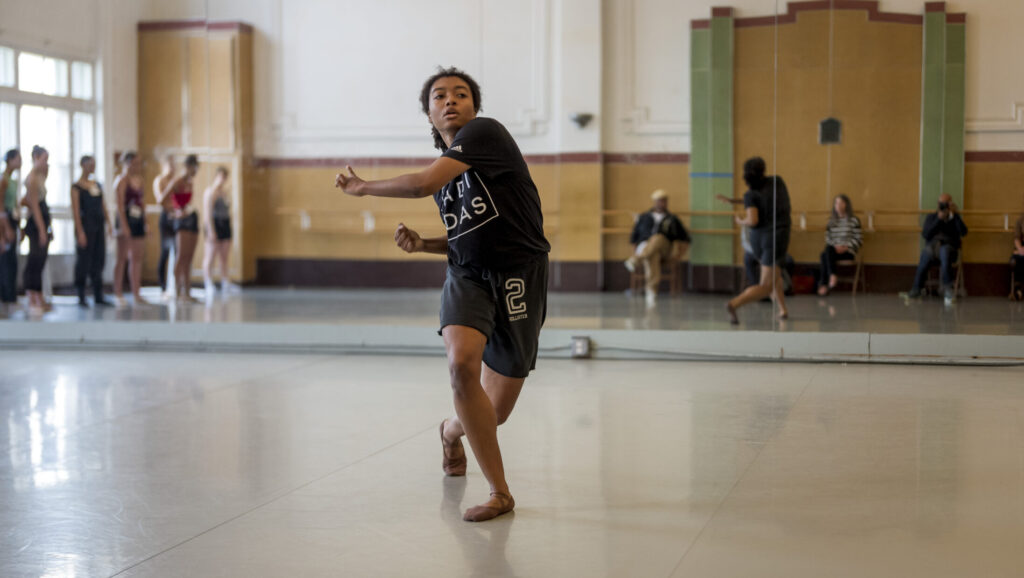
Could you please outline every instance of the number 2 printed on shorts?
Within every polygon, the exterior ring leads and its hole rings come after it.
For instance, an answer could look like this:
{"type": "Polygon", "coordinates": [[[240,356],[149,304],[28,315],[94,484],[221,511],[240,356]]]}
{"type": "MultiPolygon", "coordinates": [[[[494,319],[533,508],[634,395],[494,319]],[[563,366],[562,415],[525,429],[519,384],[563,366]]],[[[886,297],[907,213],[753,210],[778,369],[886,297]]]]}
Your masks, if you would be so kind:
{"type": "Polygon", "coordinates": [[[527,305],[523,300],[525,293],[525,282],[519,278],[511,278],[506,280],[505,285],[506,294],[505,299],[510,322],[527,318],[527,305]]]}

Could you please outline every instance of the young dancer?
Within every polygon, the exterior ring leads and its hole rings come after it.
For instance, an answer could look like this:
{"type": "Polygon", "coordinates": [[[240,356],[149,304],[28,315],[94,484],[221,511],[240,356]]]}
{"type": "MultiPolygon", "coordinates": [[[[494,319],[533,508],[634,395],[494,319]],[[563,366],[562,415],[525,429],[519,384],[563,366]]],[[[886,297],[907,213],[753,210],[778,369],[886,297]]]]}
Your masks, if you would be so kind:
{"type": "Polygon", "coordinates": [[[215,260],[220,264],[221,290],[225,293],[230,286],[228,278],[228,263],[232,241],[231,214],[228,193],[225,186],[227,182],[228,170],[222,166],[217,168],[214,181],[204,193],[205,233],[206,245],[204,255],[204,283],[207,301],[214,295],[215,287],[212,276],[213,265],[215,260]]]}
{"type": "Polygon", "coordinates": [[[161,173],[154,179],[153,190],[157,201],[162,207],[159,223],[160,245],[160,255],[158,265],[158,276],[161,293],[161,300],[168,300],[167,290],[168,267],[170,255],[175,244],[175,236],[172,199],[169,193],[164,193],[172,182],[175,175],[174,155],[166,154],[161,164],[161,173]]]}
{"type": "Polygon", "coordinates": [[[79,306],[85,308],[89,307],[86,297],[86,281],[88,277],[92,285],[96,307],[113,305],[104,298],[102,275],[105,263],[106,249],[106,237],[110,231],[110,221],[104,201],[102,187],[91,178],[95,171],[95,159],[90,156],[83,156],[80,161],[81,173],[80,179],[72,185],[71,196],[76,244],[75,283],[79,300],[79,306]]]}
{"type": "Polygon", "coordinates": [[[197,302],[190,294],[190,285],[192,262],[198,238],[199,224],[199,216],[191,204],[193,196],[194,180],[199,168],[199,163],[196,155],[189,155],[185,161],[185,173],[177,177],[164,189],[162,197],[169,196],[174,210],[174,226],[176,233],[176,260],[174,270],[177,297],[180,302],[197,302]]]}
{"type": "Polygon", "coordinates": [[[144,209],[142,167],[141,158],[134,152],[128,152],[123,155],[121,172],[114,184],[117,200],[117,231],[118,243],[113,285],[118,305],[122,307],[126,304],[123,294],[123,281],[125,268],[128,267],[130,285],[134,304],[138,306],[149,304],[140,294],[141,286],[142,264],[145,251],[146,230],[144,209]]]}
{"type": "Polygon", "coordinates": [[[749,188],[743,197],[744,214],[735,218],[736,225],[750,228],[749,237],[753,254],[760,265],[760,283],[749,287],[725,305],[732,324],[739,324],[736,310],[747,303],[758,301],[771,295],[779,307],[779,319],[787,319],[788,315],[784,295],[784,287],[779,262],[783,260],[788,251],[791,223],[791,212],[788,191],[781,177],[775,176],[766,176],[766,164],[760,157],[752,157],[745,162],[743,178],[749,188]]]}
{"type": "Polygon", "coordinates": [[[448,271],[442,295],[440,326],[446,349],[456,416],[442,421],[440,428],[445,474],[457,476],[466,474],[466,457],[460,439],[465,434],[491,490],[490,500],[463,513],[466,521],[484,521],[511,511],[515,505],[507,484],[497,437],[497,426],[507,419],[536,360],[539,335],[545,316],[549,244],[544,236],[539,195],[518,146],[503,125],[496,120],[476,116],[481,107],[480,88],[471,77],[456,68],[442,69],[426,80],[420,94],[421,107],[431,123],[435,147],[442,151],[440,158],[420,172],[380,181],[363,181],[351,168],[336,177],[336,185],[349,195],[401,198],[434,197],[448,235],[427,239],[400,223],[395,234],[396,244],[404,251],[448,255],[448,271]]]}
{"type": "Polygon", "coordinates": [[[43,271],[47,260],[49,245],[52,238],[50,210],[46,202],[46,189],[45,184],[49,169],[48,160],[49,156],[46,149],[38,145],[33,147],[31,156],[33,165],[31,170],[25,179],[25,193],[20,203],[29,209],[29,213],[24,233],[29,239],[29,254],[25,266],[23,283],[28,297],[28,307],[30,315],[41,315],[53,307],[43,299],[43,271]]]}
{"type": "Polygon", "coordinates": [[[5,309],[15,306],[17,300],[17,291],[16,282],[18,267],[18,250],[20,238],[20,209],[18,199],[19,182],[14,176],[14,172],[21,168],[22,160],[20,153],[17,149],[11,149],[4,154],[5,168],[0,175],[0,193],[3,197],[3,217],[7,224],[3,239],[0,243],[5,245],[9,249],[0,253],[0,305],[5,309]]]}

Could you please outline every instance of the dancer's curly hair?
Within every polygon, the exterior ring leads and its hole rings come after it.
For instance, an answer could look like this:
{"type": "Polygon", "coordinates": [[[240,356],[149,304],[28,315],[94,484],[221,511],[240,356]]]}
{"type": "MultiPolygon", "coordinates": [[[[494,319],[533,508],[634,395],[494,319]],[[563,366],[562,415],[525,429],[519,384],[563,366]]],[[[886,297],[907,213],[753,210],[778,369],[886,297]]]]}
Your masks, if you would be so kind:
{"type": "MultiPolygon", "coordinates": [[[[454,67],[444,68],[439,66],[437,71],[425,81],[421,90],[420,97],[420,102],[423,114],[429,115],[430,92],[434,83],[439,79],[447,77],[456,77],[466,82],[470,90],[473,101],[474,111],[478,114],[482,108],[481,93],[478,83],[471,76],[459,69],[454,67]]],[[[447,146],[437,128],[432,125],[431,130],[434,141],[434,147],[442,151],[447,151],[447,146]]]]}

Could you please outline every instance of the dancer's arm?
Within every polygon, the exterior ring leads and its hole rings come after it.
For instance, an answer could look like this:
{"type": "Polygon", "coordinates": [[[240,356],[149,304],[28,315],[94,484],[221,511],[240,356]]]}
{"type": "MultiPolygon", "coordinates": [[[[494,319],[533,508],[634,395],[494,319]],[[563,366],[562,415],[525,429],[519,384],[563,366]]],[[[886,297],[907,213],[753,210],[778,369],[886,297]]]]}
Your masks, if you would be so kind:
{"type": "Polygon", "coordinates": [[[423,239],[417,232],[410,229],[400,223],[395,234],[395,240],[398,247],[408,253],[424,252],[436,254],[447,254],[448,250],[448,241],[447,237],[440,237],[423,239]]]}
{"type": "Polygon", "coordinates": [[[70,192],[71,199],[74,228],[77,244],[80,247],[86,247],[87,243],[87,238],[82,225],[79,206],[80,202],[79,196],[76,192],[75,186],[73,185],[70,192]]]}
{"type": "Polygon", "coordinates": [[[736,224],[740,226],[751,227],[756,227],[759,222],[759,215],[756,207],[746,207],[744,216],[737,215],[735,219],[736,224]]]}
{"type": "Polygon", "coordinates": [[[445,185],[469,169],[470,165],[445,157],[440,157],[428,167],[420,172],[403,175],[390,179],[375,181],[365,181],[356,175],[350,165],[346,167],[347,173],[338,173],[335,186],[347,194],[354,196],[369,196],[395,198],[420,198],[431,196],[445,185]]]}
{"type": "Polygon", "coordinates": [[[115,191],[117,207],[117,213],[119,217],[120,226],[119,233],[120,236],[127,236],[129,229],[126,210],[126,196],[127,178],[122,177],[118,177],[115,187],[115,191]]]}

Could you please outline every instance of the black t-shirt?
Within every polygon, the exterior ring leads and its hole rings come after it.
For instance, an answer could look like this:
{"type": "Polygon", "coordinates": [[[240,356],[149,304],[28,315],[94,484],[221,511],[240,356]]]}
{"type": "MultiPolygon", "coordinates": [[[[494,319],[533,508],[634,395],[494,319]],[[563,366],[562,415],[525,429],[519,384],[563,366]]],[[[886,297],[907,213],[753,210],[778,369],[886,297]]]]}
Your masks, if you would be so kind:
{"type": "Polygon", "coordinates": [[[745,208],[754,207],[758,212],[758,224],[751,229],[759,230],[775,228],[789,228],[791,224],[791,207],[787,188],[782,178],[778,176],[768,176],[765,180],[763,185],[757,190],[751,189],[744,194],[743,200],[745,208]]]}
{"type": "Polygon", "coordinates": [[[443,187],[434,197],[447,230],[450,260],[459,265],[502,271],[512,269],[550,251],[550,246],[543,233],[543,219],[539,195],[518,146],[503,125],[494,119],[479,117],[472,120],[459,130],[449,149],[441,155],[470,165],[470,169],[443,187]]]}

